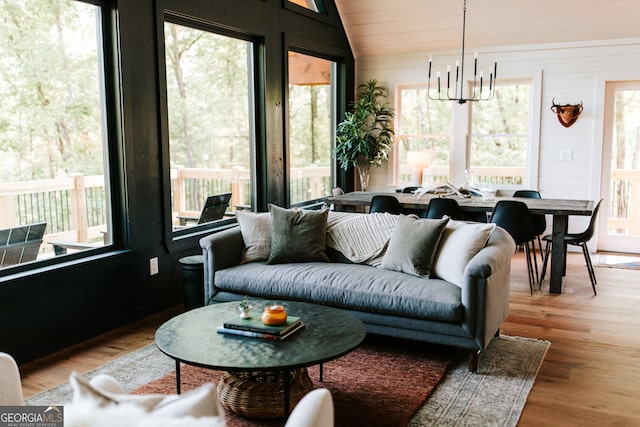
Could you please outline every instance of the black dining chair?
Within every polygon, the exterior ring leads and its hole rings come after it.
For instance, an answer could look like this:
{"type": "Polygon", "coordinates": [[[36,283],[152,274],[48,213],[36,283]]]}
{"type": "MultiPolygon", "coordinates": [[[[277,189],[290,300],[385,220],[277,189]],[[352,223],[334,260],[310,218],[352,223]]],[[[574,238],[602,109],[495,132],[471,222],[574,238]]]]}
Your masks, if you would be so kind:
{"type": "Polygon", "coordinates": [[[402,189],[401,193],[412,193],[419,189],[423,188],[419,186],[407,186],[402,189]]]}
{"type": "Polygon", "coordinates": [[[535,239],[535,235],[532,217],[526,204],[523,202],[511,200],[501,200],[496,203],[492,213],[491,222],[501,227],[511,235],[517,245],[524,247],[528,271],[530,291],[533,295],[533,286],[536,281],[537,271],[537,262],[534,255],[532,264],[532,256],[529,243],[535,239]]]}
{"type": "Polygon", "coordinates": [[[458,203],[455,199],[445,198],[436,198],[431,198],[424,218],[437,219],[443,218],[445,215],[455,220],[464,220],[464,215],[458,203]]]}
{"type": "MultiPolygon", "coordinates": [[[[546,230],[547,224],[545,215],[539,214],[532,214],[534,229],[538,243],[538,245],[540,252],[540,258],[542,263],[544,251],[542,245],[541,237],[546,230]]],[[[513,197],[541,199],[540,191],[534,190],[518,190],[514,192],[513,197]]],[[[535,254],[535,244],[534,247],[534,256],[535,254]]]]}
{"type": "Polygon", "coordinates": [[[403,212],[402,208],[398,199],[393,196],[385,195],[374,195],[371,201],[370,209],[369,213],[374,213],[379,212],[383,213],[385,212],[393,214],[400,214],[403,212]]]}
{"type": "MultiPolygon", "coordinates": [[[[407,208],[403,208],[402,213],[407,215],[412,214],[413,214],[419,217],[424,217],[426,213],[426,209],[407,208]]],[[[407,186],[409,187],[404,187],[401,192],[402,193],[407,194],[411,194],[415,192],[417,190],[421,189],[423,187],[417,186],[407,186]]]]}
{"type": "MultiPolygon", "coordinates": [[[[597,215],[603,199],[600,199],[596,205],[592,213],[588,227],[583,233],[569,233],[564,236],[564,244],[579,246],[581,247],[583,252],[594,295],[597,295],[596,286],[597,282],[595,273],[587,246],[587,242],[592,238],[595,232],[596,222],[597,215]]],[[[539,286],[540,288],[545,276],[548,260],[552,245],[553,237],[551,234],[542,237],[546,244],[539,286]]]]}

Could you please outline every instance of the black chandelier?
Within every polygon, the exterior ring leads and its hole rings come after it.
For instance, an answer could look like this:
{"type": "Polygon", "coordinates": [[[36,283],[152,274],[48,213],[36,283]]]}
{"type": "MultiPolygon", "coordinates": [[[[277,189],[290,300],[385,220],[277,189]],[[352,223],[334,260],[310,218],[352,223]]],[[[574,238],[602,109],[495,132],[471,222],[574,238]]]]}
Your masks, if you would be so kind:
{"type": "Polygon", "coordinates": [[[484,82],[483,71],[478,72],[478,55],[476,51],[474,54],[474,68],[473,81],[471,89],[471,93],[469,97],[464,97],[464,92],[465,82],[464,78],[465,64],[465,44],[466,22],[466,0],[464,0],[463,9],[463,21],[462,44],[461,61],[456,61],[455,70],[455,80],[452,88],[452,69],[451,65],[447,65],[446,88],[442,88],[441,75],[439,70],[436,75],[437,83],[437,87],[433,94],[431,88],[432,56],[429,57],[428,78],[428,86],[427,90],[428,98],[432,100],[447,101],[456,101],[461,104],[465,104],[468,101],[486,101],[494,98],[497,72],[497,62],[494,62],[493,72],[489,74],[488,85],[484,82]]]}

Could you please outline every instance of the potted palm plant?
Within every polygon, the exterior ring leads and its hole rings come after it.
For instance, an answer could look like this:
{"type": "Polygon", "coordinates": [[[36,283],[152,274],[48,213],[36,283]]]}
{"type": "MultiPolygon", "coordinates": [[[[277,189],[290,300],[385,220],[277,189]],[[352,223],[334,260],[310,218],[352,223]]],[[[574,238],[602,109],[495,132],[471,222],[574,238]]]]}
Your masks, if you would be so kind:
{"type": "Polygon", "coordinates": [[[366,192],[369,176],[369,170],[372,165],[379,166],[388,161],[389,153],[393,140],[394,132],[391,127],[394,113],[387,103],[380,100],[386,97],[385,88],[378,86],[378,82],[373,79],[358,86],[358,93],[353,108],[353,112],[345,112],[345,119],[337,125],[336,134],[337,145],[335,151],[337,160],[341,168],[346,170],[350,167],[356,167],[360,178],[361,189],[366,192]]]}

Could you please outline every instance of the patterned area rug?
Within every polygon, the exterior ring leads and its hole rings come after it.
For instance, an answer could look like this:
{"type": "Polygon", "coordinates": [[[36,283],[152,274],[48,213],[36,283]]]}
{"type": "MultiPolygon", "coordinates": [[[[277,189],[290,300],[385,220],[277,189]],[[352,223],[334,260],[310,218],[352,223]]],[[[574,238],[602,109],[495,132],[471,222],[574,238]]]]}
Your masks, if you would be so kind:
{"type": "Polygon", "coordinates": [[[617,255],[596,255],[593,260],[594,262],[594,266],[599,267],[615,268],[628,269],[640,270],[640,257],[627,256],[617,255]]]}
{"type": "MultiPolygon", "coordinates": [[[[427,391],[421,401],[426,400],[407,424],[412,427],[418,426],[481,425],[516,426],[538,370],[549,346],[549,342],[523,338],[503,336],[493,341],[481,357],[477,375],[469,373],[465,364],[456,354],[445,347],[431,346],[438,354],[434,356],[441,359],[445,354],[458,361],[450,367],[444,378],[430,395],[427,391]]],[[[153,344],[85,374],[88,378],[101,373],[107,373],[117,378],[125,387],[127,391],[135,390],[160,378],[172,375],[175,365],[173,361],[158,351],[153,344]]],[[[66,383],[41,393],[27,400],[27,404],[38,405],[63,404],[70,399],[70,384],[66,383]]],[[[389,387],[401,390],[408,385],[415,386],[417,382],[392,375],[381,375],[389,387]]],[[[384,393],[370,393],[366,387],[361,386],[354,389],[360,393],[354,400],[360,401],[384,398],[384,393]]],[[[349,405],[350,391],[335,389],[333,391],[337,409],[343,400],[349,405]]],[[[384,402],[372,402],[387,414],[382,420],[395,418],[384,402]]],[[[359,419],[357,423],[348,423],[336,417],[336,426],[367,424],[368,419],[359,419]]],[[[337,382],[337,376],[325,370],[325,386],[332,389],[329,379],[337,382]]],[[[380,413],[370,413],[371,420],[380,419],[380,413]]],[[[384,365],[378,365],[373,368],[369,365],[369,370],[384,369],[384,365]]],[[[310,371],[312,378],[317,378],[315,371],[310,371]]],[[[168,392],[175,391],[174,385],[168,392]]],[[[334,362],[328,362],[326,369],[334,362]]]]}

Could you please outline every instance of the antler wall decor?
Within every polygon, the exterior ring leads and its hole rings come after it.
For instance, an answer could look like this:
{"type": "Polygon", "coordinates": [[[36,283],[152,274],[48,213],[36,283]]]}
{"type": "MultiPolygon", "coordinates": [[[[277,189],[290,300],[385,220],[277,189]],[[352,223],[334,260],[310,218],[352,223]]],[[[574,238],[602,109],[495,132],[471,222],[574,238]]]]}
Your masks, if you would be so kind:
{"type": "Polygon", "coordinates": [[[555,97],[552,102],[551,110],[556,114],[560,123],[565,127],[569,127],[573,125],[583,111],[583,104],[582,100],[579,104],[570,104],[560,105],[555,103],[555,97]]]}

